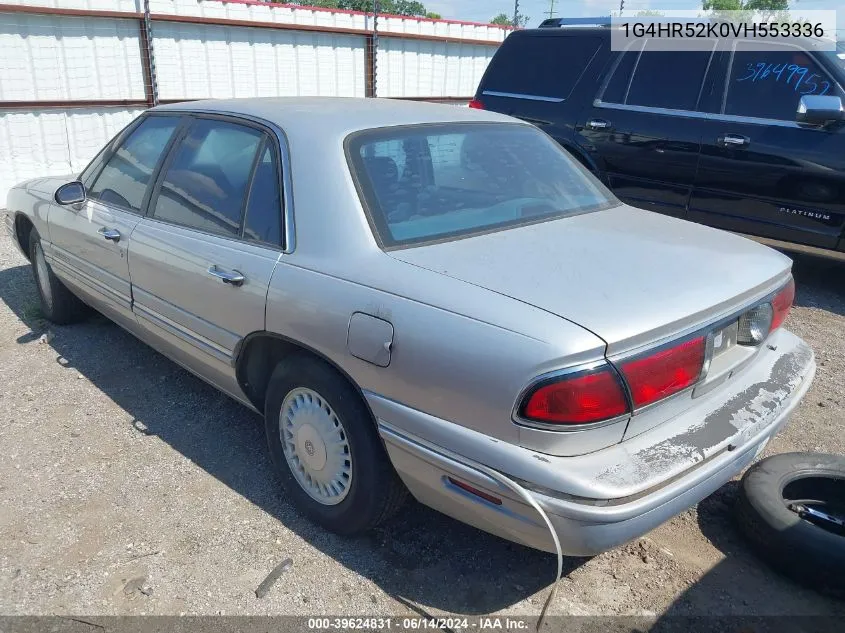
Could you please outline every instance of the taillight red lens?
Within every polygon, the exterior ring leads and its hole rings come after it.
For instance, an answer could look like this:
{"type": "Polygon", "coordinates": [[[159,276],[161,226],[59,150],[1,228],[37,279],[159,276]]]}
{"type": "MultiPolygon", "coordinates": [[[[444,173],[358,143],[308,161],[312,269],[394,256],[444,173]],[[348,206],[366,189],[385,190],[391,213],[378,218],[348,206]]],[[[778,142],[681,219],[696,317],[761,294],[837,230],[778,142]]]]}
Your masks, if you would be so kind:
{"type": "Polygon", "coordinates": [[[618,379],[612,369],[608,368],[593,373],[583,374],[568,378],[564,376],[559,380],[539,387],[530,394],[522,409],[522,416],[531,420],[556,424],[581,424],[601,421],[621,415],[628,411],[627,401],[618,379]]]}
{"type": "Polygon", "coordinates": [[[483,104],[480,100],[476,99],[472,99],[468,104],[469,108],[482,110],[484,109],[484,105],[483,104]]]}
{"type": "Polygon", "coordinates": [[[685,389],[697,382],[702,370],[705,357],[706,339],[702,336],[645,357],[635,359],[621,364],[621,370],[630,390],[634,406],[639,407],[655,402],[685,389]]]}
{"type": "Polygon", "coordinates": [[[794,279],[790,279],[784,288],[779,291],[772,301],[773,315],[771,327],[771,331],[773,331],[782,325],[789,313],[794,301],[795,293],[795,288],[794,279]]]}

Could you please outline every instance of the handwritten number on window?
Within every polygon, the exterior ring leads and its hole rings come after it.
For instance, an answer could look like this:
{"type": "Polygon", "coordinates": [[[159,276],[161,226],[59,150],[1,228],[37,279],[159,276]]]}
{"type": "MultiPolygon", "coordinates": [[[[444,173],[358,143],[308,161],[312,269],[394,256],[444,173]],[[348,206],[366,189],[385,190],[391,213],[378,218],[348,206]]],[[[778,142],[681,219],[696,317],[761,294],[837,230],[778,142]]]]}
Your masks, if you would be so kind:
{"type": "Polygon", "coordinates": [[[792,64],[774,64],[762,62],[746,64],[747,74],[736,79],[736,82],[750,81],[753,83],[764,80],[777,83],[781,82],[792,87],[795,92],[799,92],[799,86],[801,87],[800,94],[827,94],[831,86],[830,82],[823,80],[818,73],[809,73],[809,67],[792,64]],[[820,81],[813,81],[817,77],[820,81]]]}

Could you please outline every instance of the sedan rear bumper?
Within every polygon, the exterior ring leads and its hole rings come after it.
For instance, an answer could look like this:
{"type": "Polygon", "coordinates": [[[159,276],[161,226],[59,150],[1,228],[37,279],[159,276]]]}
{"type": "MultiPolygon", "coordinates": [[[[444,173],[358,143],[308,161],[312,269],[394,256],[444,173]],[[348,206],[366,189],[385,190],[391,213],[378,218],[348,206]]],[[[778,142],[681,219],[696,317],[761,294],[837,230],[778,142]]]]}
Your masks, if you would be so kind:
{"type": "MultiPolygon", "coordinates": [[[[479,445],[470,450],[464,428],[453,425],[369,394],[368,399],[379,420],[379,429],[394,466],[413,495],[423,503],[478,528],[540,550],[554,551],[553,539],[539,514],[523,499],[479,469],[478,463],[494,469],[526,488],[546,512],[556,531],[565,555],[585,556],[597,554],[644,534],[708,496],[747,467],[786,422],[812,383],[816,367],[811,350],[804,342],[786,331],[776,333],[779,351],[738,385],[739,391],[722,394],[730,409],[733,432],[700,452],[698,460],[689,466],[690,456],[679,439],[690,436],[687,427],[675,434],[676,444],[667,443],[667,429],[677,429],[680,424],[676,419],[630,440],[594,453],[573,458],[556,458],[505,443],[471,431],[479,445]],[[457,429],[454,442],[443,442],[438,422],[457,429]],[[768,398],[761,407],[759,399],[749,398],[743,407],[736,397],[755,392],[754,387],[768,398]],[[590,472],[596,493],[585,497],[591,481],[573,475],[572,468],[590,472]],[[455,485],[454,481],[471,486],[502,502],[495,503],[455,485]],[[640,472],[649,463],[666,478],[655,482],[652,473],[640,472]],[[623,495],[607,495],[614,487],[623,495]],[[648,488],[637,487],[637,483],[648,481],[648,488]],[[573,480],[573,487],[566,486],[567,475],[573,480]]],[[[689,427],[699,433],[703,426],[716,423],[693,408],[689,427]]]]}

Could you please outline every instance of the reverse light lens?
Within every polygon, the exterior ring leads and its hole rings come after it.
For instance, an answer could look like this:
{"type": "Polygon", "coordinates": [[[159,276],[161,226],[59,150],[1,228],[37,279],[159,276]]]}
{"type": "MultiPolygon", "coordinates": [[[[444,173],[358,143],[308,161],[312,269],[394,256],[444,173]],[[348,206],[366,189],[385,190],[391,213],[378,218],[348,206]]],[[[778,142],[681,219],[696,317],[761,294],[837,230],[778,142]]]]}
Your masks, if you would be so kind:
{"type": "Polygon", "coordinates": [[[480,100],[476,99],[473,99],[469,102],[468,107],[472,109],[477,109],[481,110],[485,109],[483,104],[480,100]]]}
{"type": "Polygon", "coordinates": [[[650,355],[623,363],[621,369],[630,390],[634,406],[641,407],[657,401],[683,390],[697,382],[701,374],[705,359],[706,339],[702,336],[650,355]]]}
{"type": "Polygon", "coordinates": [[[779,291],[772,301],[773,316],[771,326],[771,331],[773,331],[782,325],[789,313],[794,301],[795,295],[795,288],[794,279],[790,278],[789,282],[785,285],[783,289],[779,291]]]}
{"type": "Polygon", "coordinates": [[[743,345],[759,345],[769,334],[773,320],[773,309],[771,303],[763,303],[742,314],[738,321],[737,343],[743,345]]]}
{"type": "Polygon", "coordinates": [[[622,415],[628,411],[628,406],[622,387],[611,369],[607,368],[594,373],[580,375],[570,378],[565,377],[560,380],[540,387],[533,391],[522,408],[522,415],[525,419],[554,424],[582,424],[602,421],[622,415]]]}

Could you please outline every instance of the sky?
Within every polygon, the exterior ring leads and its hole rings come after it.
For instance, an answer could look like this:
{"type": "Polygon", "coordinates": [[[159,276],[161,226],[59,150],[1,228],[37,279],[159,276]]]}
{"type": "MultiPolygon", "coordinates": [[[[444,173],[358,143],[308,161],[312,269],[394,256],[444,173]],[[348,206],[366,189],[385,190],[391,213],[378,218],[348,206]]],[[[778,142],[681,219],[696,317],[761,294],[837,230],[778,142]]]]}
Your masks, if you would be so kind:
{"type": "MultiPolygon", "coordinates": [[[[503,12],[512,17],[514,9],[514,0],[422,0],[427,9],[441,14],[442,18],[485,22],[496,15],[503,12]]],[[[579,2],[571,0],[555,0],[554,17],[589,17],[606,15],[619,9],[619,0],[586,0],[579,2]]],[[[625,0],[625,11],[622,15],[633,15],[638,11],[646,9],[677,10],[696,10],[701,8],[701,0],[625,0]]],[[[520,0],[520,12],[530,18],[528,26],[533,27],[539,25],[540,21],[548,16],[550,0],[520,0]]],[[[841,8],[837,15],[837,27],[845,30],[845,11],[840,0],[800,0],[800,8],[805,9],[830,9],[841,8]]]]}

